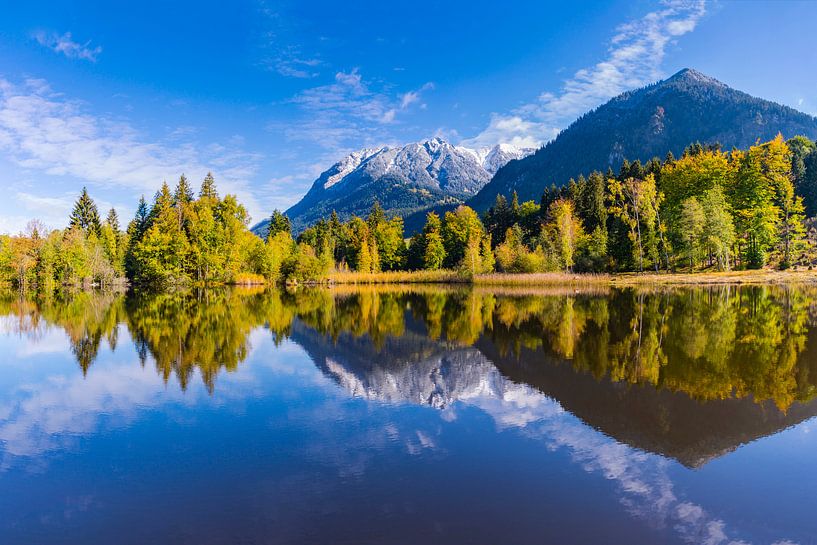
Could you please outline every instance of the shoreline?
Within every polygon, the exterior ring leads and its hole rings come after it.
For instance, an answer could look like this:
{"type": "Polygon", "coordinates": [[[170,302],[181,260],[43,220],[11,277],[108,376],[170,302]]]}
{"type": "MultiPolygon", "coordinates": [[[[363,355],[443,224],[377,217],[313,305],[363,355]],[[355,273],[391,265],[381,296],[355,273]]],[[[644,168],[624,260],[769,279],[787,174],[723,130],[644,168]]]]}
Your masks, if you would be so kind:
{"type": "Polygon", "coordinates": [[[471,277],[461,275],[455,271],[404,271],[373,273],[337,272],[329,275],[327,283],[338,285],[417,284],[449,284],[483,286],[548,286],[552,287],[609,286],[684,286],[774,284],[817,284],[817,270],[784,271],[763,269],[754,270],[690,273],[628,273],[606,274],[558,273],[535,273],[529,274],[495,273],[478,275],[471,277]]]}

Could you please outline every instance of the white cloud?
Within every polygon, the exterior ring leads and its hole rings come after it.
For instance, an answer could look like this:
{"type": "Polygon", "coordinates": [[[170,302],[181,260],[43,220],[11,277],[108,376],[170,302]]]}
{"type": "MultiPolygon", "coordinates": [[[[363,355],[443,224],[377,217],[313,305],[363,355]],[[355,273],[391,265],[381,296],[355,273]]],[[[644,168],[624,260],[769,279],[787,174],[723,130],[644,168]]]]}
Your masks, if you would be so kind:
{"type": "Polygon", "coordinates": [[[476,147],[505,142],[528,146],[541,145],[554,138],[562,128],[576,117],[627,90],[643,86],[664,76],[661,68],[667,47],[675,39],[694,30],[706,11],[705,0],[668,0],[663,3],[661,9],[651,12],[640,18],[620,26],[610,42],[607,57],[593,66],[581,69],[565,82],[558,93],[544,92],[535,101],[520,107],[507,114],[492,113],[488,127],[475,137],[464,141],[464,145],[476,147]]]}
{"type": "Polygon", "coordinates": [[[316,55],[305,55],[299,42],[304,32],[293,19],[277,11],[280,6],[272,7],[262,0],[258,4],[259,13],[263,24],[266,28],[262,34],[261,50],[266,54],[259,64],[285,77],[300,78],[312,78],[320,75],[318,68],[325,63],[316,55]]]}
{"type": "Polygon", "coordinates": [[[415,91],[411,91],[403,94],[400,107],[404,109],[408,107],[419,100],[419,94],[415,91]]]}
{"type": "Polygon", "coordinates": [[[347,72],[341,71],[336,73],[333,82],[304,90],[293,98],[292,102],[300,107],[304,118],[281,128],[289,140],[303,140],[337,152],[383,143],[392,137],[386,127],[397,122],[401,113],[410,109],[411,105],[419,101],[423,92],[434,89],[433,83],[429,82],[417,89],[400,94],[393,93],[387,85],[377,86],[365,80],[357,68],[347,72]]]}
{"type": "Polygon", "coordinates": [[[296,51],[287,50],[278,54],[278,57],[269,62],[279,74],[286,77],[303,78],[308,78],[317,77],[320,73],[316,70],[322,63],[321,59],[313,58],[299,58],[296,51]]]}
{"type": "MultiPolygon", "coordinates": [[[[41,175],[74,177],[88,184],[89,190],[95,187],[130,189],[135,194],[153,195],[163,180],[171,182],[184,173],[192,180],[201,180],[208,171],[214,172],[221,193],[236,193],[254,217],[263,215],[249,187],[249,180],[256,173],[259,156],[240,150],[232,141],[227,144],[203,144],[190,140],[183,140],[185,131],[171,132],[168,141],[153,141],[125,121],[92,115],[82,103],[52,92],[46,83],[40,80],[29,80],[21,85],[14,85],[0,78],[0,151],[6,160],[24,169],[41,175]]],[[[24,205],[41,205],[44,211],[65,208],[66,199],[38,197],[32,194],[19,193],[20,203],[24,205]]],[[[12,188],[12,181],[0,175],[0,182],[12,188]]]]}
{"type": "Polygon", "coordinates": [[[101,46],[91,47],[90,42],[80,43],[74,41],[70,32],[67,32],[61,35],[40,31],[34,34],[34,39],[41,45],[47,47],[55,52],[62,54],[71,59],[78,59],[96,62],[98,57],[102,51],[101,46]]]}

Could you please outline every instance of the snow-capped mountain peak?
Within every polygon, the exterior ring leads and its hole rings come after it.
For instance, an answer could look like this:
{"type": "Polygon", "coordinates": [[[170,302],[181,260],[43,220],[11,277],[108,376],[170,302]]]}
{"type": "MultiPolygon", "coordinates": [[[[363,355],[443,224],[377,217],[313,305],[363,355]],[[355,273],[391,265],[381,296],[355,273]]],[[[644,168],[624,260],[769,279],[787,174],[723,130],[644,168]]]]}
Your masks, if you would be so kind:
{"type": "MultiPolygon", "coordinates": [[[[503,144],[488,148],[474,149],[454,145],[439,136],[401,146],[389,146],[362,149],[348,154],[321,174],[301,201],[287,211],[295,229],[302,229],[329,215],[334,209],[344,220],[353,214],[365,215],[375,201],[391,214],[406,215],[436,206],[462,202],[474,195],[487,184],[495,173],[510,160],[522,158],[533,151],[503,144]]],[[[255,229],[262,232],[264,224],[260,224],[255,229]]]]}

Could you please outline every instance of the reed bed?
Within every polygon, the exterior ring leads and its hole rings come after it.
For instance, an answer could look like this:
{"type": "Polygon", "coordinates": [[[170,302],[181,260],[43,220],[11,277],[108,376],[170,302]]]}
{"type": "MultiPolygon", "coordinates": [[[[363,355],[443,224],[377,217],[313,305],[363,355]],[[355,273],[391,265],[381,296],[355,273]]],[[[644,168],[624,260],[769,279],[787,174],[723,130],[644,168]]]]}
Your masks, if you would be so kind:
{"type": "Polygon", "coordinates": [[[434,271],[392,271],[373,273],[365,273],[350,271],[336,272],[329,274],[329,282],[336,284],[391,284],[434,283],[460,284],[471,282],[469,278],[450,270],[436,270],[434,271]]]}
{"type": "Polygon", "coordinates": [[[470,284],[487,287],[498,286],[586,288],[595,287],[630,286],[666,286],[744,284],[764,284],[817,283],[817,270],[795,270],[781,271],[765,269],[764,270],[682,273],[622,273],[618,274],[538,273],[523,274],[497,273],[468,276],[452,270],[422,271],[399,271],[372,273],[362,273],[351,271],[335,272],[330,275],[328,281],[332,284],[364,285],[369,284],[452,284],[457,285],[470,284]]]}
{"type": "Polygon", "coordinates": [[[631,285],[675,285],[679,286],[692,285],[756,284],[772,284],[817,283],[817,271],[811,270],[792,270],[782,271],[768,269],[756,270],[685,273],[630,273],[611,276],[610,281],[612,285],[622,286],[631,285]]]}
{"type": "Polygon", "coordinates": [[[610,284],[610,276],[605,274],[580,274],[551,272],[552,273],[530,273],[524,274],[496,273],[477,275],[473,277],[472,283],[478,286],[565,286],[569,287],[590,286],[601,286],[610,284]]]}

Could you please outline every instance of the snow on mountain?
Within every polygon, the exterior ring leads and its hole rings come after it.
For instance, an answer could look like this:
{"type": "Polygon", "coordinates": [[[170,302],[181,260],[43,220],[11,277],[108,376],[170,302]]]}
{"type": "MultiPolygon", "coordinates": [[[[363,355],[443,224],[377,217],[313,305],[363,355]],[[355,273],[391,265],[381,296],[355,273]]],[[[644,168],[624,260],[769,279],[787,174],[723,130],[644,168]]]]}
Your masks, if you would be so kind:
{"type": "MultiPolygon", "coordinates": [[[[287,211],[295,229],[300,230],[336,211],[343,220],[353,215],[365,215],[376,200],[387,212],[403,216],[439,205],[463,202],[474,195],[488,183],[497,170],[513,159],[520,159],[536,151],[502,144],[490,148],[474,149],[454,145],[440,138],[434,138],[397,147],[366,148],[349,154],[321,174],[301,201],[287,211]]],[[[262,222],[253,229],[262,235],[267,222],[262,222]]]]}

